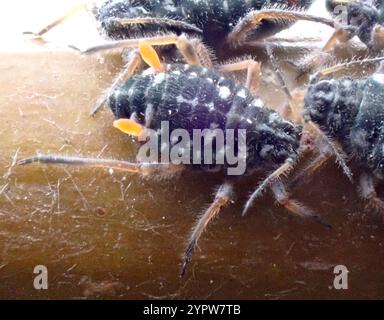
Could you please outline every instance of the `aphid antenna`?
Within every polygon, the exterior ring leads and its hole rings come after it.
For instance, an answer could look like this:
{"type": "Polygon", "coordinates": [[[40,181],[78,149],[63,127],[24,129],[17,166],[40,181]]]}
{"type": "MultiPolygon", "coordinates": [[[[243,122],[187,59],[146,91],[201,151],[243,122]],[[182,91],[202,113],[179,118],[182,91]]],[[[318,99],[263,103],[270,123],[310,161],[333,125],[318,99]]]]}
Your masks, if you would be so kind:
{"type": "Polygon", "coordinates": [[[322,78],[333,74],[344,70],[347,70],[352,67],[361,66],[368,64],[372,64],[382,62],[384,61],[384,56],[379,56],[381,57],[368,58],[357,60],[350,61],[338,64],[335,65],[317,72],[313,75],[311,76],[310,83],[316,82],[317,81],[322,78]]]}

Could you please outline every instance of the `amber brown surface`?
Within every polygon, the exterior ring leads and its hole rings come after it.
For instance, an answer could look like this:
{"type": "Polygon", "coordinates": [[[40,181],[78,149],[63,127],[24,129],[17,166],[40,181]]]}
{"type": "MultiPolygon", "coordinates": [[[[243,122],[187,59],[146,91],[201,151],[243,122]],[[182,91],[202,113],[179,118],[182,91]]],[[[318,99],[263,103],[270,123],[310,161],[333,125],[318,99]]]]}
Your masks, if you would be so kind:
{"type": "MultiPolygon", "coordinates": [[[[21,41],[23,45],[13,50],[2,50],[0,63],[0,298],[122,298],[127,299],[150,298],[198,298],[202,299],[229,298],[259,299],[314,298],[336,299],[353,298],[382,298],[384,294],[384,274],[383,227],[359,199],[354,186],[344,178],[337,166],[330,163],[305,184],[296,188],[293,195],[313,208],[334,227],[332,231],[292,217],[267,194],[257,203],[248,216],[240,218],[241,206],[262,177],[249,177],[239,184],[237,202],[223,212],[202,239],[189,271],[183,279],[179,278],[180,256],[184,248],[186,237],[195,219],[212,200],[212,193],[222,180],[220,175],[187,173],[179,178],[169,181],[143,180],[133,176],[102,170],[57,166],[34,165],[22,167],[12,165],[15,159],[43,152],[134,160],[136,147],[134,143],[111,126],[113,117],[107,108],[94,119],[88,115],[92,106],[122,65],[120,59],[108,56],[84,57],[65,49],[40,48],[21,41]],[[333,287],[333,267],[339,263],[349,268],[349,291],[336,291],[333,287]],[[33,268],[40,264],[46,265],[49,272],[49,290],[37,292],[33,287],[33,268]]],[[[277,106],[283,97],[267,78],[259,94],[272,106],[277,106]]]]}

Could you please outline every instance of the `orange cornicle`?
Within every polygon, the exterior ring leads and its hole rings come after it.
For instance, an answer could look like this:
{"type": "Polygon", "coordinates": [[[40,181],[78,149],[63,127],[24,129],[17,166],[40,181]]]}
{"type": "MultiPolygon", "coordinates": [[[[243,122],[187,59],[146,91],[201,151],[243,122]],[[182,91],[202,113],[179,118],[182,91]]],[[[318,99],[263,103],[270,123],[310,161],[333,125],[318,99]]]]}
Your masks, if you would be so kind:
{"type": "Polygon", "coordinates": [[[144,127],[138,123],[130,119],[119,119],[115,121],[114,120],[113,126],[123,132],[127,134],[135,137],[139,137],[143,132],[144,131],[144,127]]]}
{"type": "Polygon", "coordinates": [[[154,48],[151,45],[144,41],[140,41],[139,44],[139,51],[142,58],[155,72],[164,72],[165,70],[164,65],[162,64],[158,55],[154,48]]]}

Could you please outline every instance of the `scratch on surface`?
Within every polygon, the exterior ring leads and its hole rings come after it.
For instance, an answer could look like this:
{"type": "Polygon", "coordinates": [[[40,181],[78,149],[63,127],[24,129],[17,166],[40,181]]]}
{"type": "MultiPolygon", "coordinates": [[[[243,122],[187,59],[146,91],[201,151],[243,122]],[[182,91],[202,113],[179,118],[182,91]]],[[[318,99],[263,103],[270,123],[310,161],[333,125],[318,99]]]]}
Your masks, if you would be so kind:
{"type": "Polygon", "coordinates": [[[294,242],[293,242],[288,249],[285,255],[286,258],[288,255],[290,255],[290,254],[294,247],[296,243],[294,242]]]}
{"type": "Polygon", "coordinates": [[[87,210],[89,210],[89,206],[88,202],[82,192],[78,186],[75,182],[72,175],[71,175],[67,169],[64,169],[64,170],[68,176],[69,180],[70,179],[76,190],[79,194],[82,200],[84,208],[87,210]]]}
{"type": "Polygon", "coordinates": [[[9,183],[6,184],[1,188],[0,192],[0,196],[8,189],[9,185],[9,183]]]}
{"type": "Polygon", "coordinates": [[[108,148],[109,144],[107,144],[101,149],[102,150],[98,153],[97,158],[100,158],[103,153],[104,153],[107,148],[108,148]]]}
{"type": "Polygon", "coordinates": [[[20,149],[21,148],[18,148],[15,153],[13,157],[12,156],[12,160],[10,166],[9,166],[7,171],[3,176],[4,179],[8,179],[11,175],[12,174],[12,170],[16,165],[18,156],[20,149]]]}
{"type": "Polygon", "coordinates": [[[4,195],[4,196],[11,205],[15,208],[16,208],[16,205],[15,204],[11,199],[5,192],[4,195]]]}
{"type": "Polygon", "coordinates": [[[124,202],[125,201],[125,197],[132,184],[132,182],[129,183],[125,189],[124,188],[124,184],[121,182],[120,186],[121,196],[120,200],[124,202]]]}

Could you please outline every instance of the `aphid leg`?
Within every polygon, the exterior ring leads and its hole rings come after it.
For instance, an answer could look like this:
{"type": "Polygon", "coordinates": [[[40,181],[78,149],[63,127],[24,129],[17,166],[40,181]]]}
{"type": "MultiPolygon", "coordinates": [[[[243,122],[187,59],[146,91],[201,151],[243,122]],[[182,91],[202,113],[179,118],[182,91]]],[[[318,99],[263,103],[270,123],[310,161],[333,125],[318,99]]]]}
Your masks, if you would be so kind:
{"type": "Polygon", "coordinates": [[[118,171],[138,174],[144,177],[151,176],[163,176],[161,177],[172,176],[181,172],[184,168],[183,166],[179,165],[156,163],[134,163],[126,161],[107,159],[80,157],[53,155],[48,155],[38,154],[37,156],[19,160],[17,165],[25,165],[33,163],[53,164],[72,165],[99,168],[110,169],[118,171]]]}
{"type": "Polygon", "coordinates": [[[225,182],[217,191],[213,202],[207,210],[201,215],[193,229],[191,234],[185,251],[182,258],[181,273],[182,277],[185,273],[188,265],[191,260],[193,254],[197,245],[199,239],[204,231],[212,220],[220,213],[221,209],[227,205],[232,201],[233,195],[233,186],[230,182],[225,182]]]}
{"type": "Polygon", "coordinates": [[[73,7],[69,10],[63,15],[48,25],[37,32],[33,32],[27,31],[23,33],[25,34],[30,34],[38,38],[42,37],[43,35],[66,20],[78,12],[83,10],[87,10],[87,4],[84,2],[81,3],[73,7]]]}
{"type": "Polygon", "coordinates": [[[350,32],[342,28],[338,28],[332,35],[320,52],[316,53],[314,56],[312,55],[309,56],[309,61],[305,61],[305,62],[298,65],[299,70],[299,74],[296,79],[298,79],[305,75],[308,71],[309,72],[317,67],[318,67],[327,63],[327,59],[334,48],[338,43],[346,43],[353,37],[353,33],[350,32]]]}
{"type": "Polygon", "coordinates": [[[184,35],[176,36],[178,35],[165,35],[163,36],[159,36],[143,38],[114,41],[107,42],[107,43],[81,50],[73,46],[71,48],[79,51],[84,54],[92,54],[98,52],[122,48],[137,48],[141,42],[145,42],[152,46],[162,46],[175,45],[181,53],[188,64],[195,65],[200,65],[199,57],[191,41],[184,35]]]}
{"type": "Polygon", "coordinates": [[[213,60],[214,62],[216,58],[214,52],[210,48],[205,45],[201,39],[197,38],[193,38],[189,40],[195,51],[198,57],[199,63],[201,66],[206,68],[213,69],[214,65],[213,60]]]}
{"type": "Polygon", "coordinates": [[[252,11],[249,13],[242,19],[238,23],[231,32],[228,37],[228,41],[234,45],[241,43],[246,41],[247,33],[257,28],[263,21],[280,22],[286,21],[287,22],[293,22],[303,20],[315,22],[324,24],[334,28],[335,24],[333,20],[315,16],[304,13],[299,11],[279,9],[264,9],[266,10],[252,11]]]}
{"type": "Polygon", "coordinates": [[[278,180],[271,183],[271,189],[278,203],[285,207],[289,211],[295,215],[303,218],[310,219],[328,228],[331,228],[331,226],[323,221],[321,219],[313,210],[305,206],[299,202],[294,199],[291,199],[285,188],[284,184],[278,180]]]}
{"type": "Polygon", "coordinates": [[[367,201],[368,201],[369,208],[370,207],[381,214],[381,218],[383,218],[384,220],[384,201],[380,199],[377,195],[375,188],[374,181],[374,177],[370,174],[366,172],[364,172],[360,175],[359,188],[359,189],[361,197],[367,201]]]}
{"type": "Polygon", "coordinates": [[[165,30],[165,28],[176,28],[182,32],[192,32],[202,34],[204,31],[194,25],[188,23],[183,21],[168,18],[152,17],[138,17],[136,18],[117,18],[112,20],[114,23],[122,25],[150,25],[158,27],[159,26],[163,26],[165,30]]]}
{"type": "MultiPolygon", "coordinates": [[[[282,73],[281,72],[276,59],[271,45],[267,45],[266,48],[273,70],[276,76],[279,83],[288,99],[288,104],[291,115],[292,120],[296,123],[300,123],[304,121],[302,121],[302,117],[300,113],[299,108],[289,89],[287,84],[282,73]]],[[[286,111],[286,110],[282,111],[285,115],[286,111]]]]}
{"type": "Polygon", "coordinates": [[[293,167],[293,163],[292,159],[288,159],[285,163],[272,173],[260,184],[247,201],[242,213],[243,216],[247,213],[253,204],[256,199],[260,196],[265,189],[265,188],[269,186],[276,180],[277,180],[283,175],[287,174],[293,167]]]}
{"type": "Polygon", "coordinates": [[[261,64],[257,62],[252,59],[248,59],[238,62],[221,65],[219,69],[220,72],[232,72],[244,70],[247,70],[247,72],[246,87],[252,92],[258,91],[257,90],[259,86],[261,71],[261,64]]]}
{"type": "Polygon", "coordinates": [[[347,157],[340,147],[327,136],[316,124],[311,121],[306,121],[306,125],[314,131],[316,135],[316,145],[321,154],[322,153],[326,154],[328,153],[332,155],[336,158],[336,162],[339,164],[343,171],[343,172],[352,183],[353,181],[353,174],[346,162],[347,157]]]}
{"type": "Polygon", "coordinates": [[[318,170],[331,158],[332,154],[330,152],[326,153],[322,153],[315,158],[303,169],[292,179],[290,183],[290,187],[295,187],[299,182],[302,183],[310,177],[318,170]]]}
{"type": "Polygon", "coordinates": [[[372,33],[372,46],[373,50],[378,51],[384,49],[384,26],[377,24],[374,28],[374,29],[372,33]]]}
{"type": "Polygon", "coordinates": [[[112,84],[108,89],[105,94],[100,97],[96,103],[93,109],[92,108],[91,116],[95,116],[98,111],[103,107],[110,96],[114,91],[117,87],[121,86],[124,82],[134,74],[137,68],[142,60],[141,56],[138,50],[133,50],[129,55],[128,62],[122,71],[118,75],[112,84]]]}
{"type": "Polygon", "coordinates": [[[347,70],[356,66],[361,66],[369,64],[373,64],[380,63],[384,61],[384,57],[382,56],[378,56],[380,57],[369,58],[358,60],[351,61],[335,65],[331,67],[321,70],[317,72],[313,75],[311,77],[311,83],[314,83],[323,77],[331,75],[331,74],[345,70],[347,70]]]}

